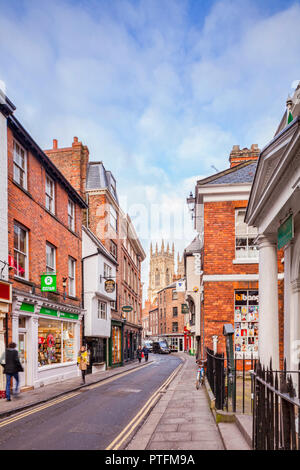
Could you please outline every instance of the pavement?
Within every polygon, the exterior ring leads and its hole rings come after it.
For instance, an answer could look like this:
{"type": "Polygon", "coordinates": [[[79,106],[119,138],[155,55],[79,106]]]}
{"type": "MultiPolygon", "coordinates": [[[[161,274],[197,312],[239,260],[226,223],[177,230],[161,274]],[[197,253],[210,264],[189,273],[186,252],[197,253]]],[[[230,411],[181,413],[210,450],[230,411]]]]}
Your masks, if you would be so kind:
{"type": "Polygon", "coordinates": [[[142,426],[127,446],[125,450],[224,450],[224,444],[219,430],[209,406],[205,388],[204,386],[197,390],[195,386],[197,369],[195,361],[195,357],[180,353],[180,357],[185,361],[179,373],[171,383],[166,392],[152,411],[142,426]]]}
{"type": "Polygon", "coordinates": [[[146,364],[144,360],[139,364],[137,360],[131,362],[121,367],[106,370],[86,375],[86,381],[85,385],[81,385],[81,374],[71,379],[47,385],[46,386],[23,392],[16,396],[11,395],[11,401],[7,403],[6,399],[0,399],[0,419],[26,409],[51,400],[67,393],[82,389],[92,384],[97,383],[130,370],[143,367],[148,364],[154,361],[150,358],[146,364]]]}

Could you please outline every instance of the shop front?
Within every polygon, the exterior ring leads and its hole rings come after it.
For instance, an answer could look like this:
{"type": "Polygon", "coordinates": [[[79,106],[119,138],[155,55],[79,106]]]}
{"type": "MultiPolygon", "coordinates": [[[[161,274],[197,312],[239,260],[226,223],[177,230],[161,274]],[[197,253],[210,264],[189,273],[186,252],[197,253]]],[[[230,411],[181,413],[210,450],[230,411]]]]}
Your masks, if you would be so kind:
{"type": "Polygon", "coordinates": [[[30,297],[17,296],[13,299],[12,322],[12,339],[18,346],[20,360],[24,370],[20,375],[20,384],[23,389],[34,388],[78,376],[77,365],[77,353],[80,347],[80,325],[83,314],[80,309],[59,305],[51,304],[51,308],[40,300],[30,297]]]}
{"type": "Polygon", "coordinates": [[[124,362],[132,361],[133,360],[137,358],[136,353],[139,344],[140,346],[141,344],[141,331],[133,328],[129,327],[126,325],[124,329],[124,362]]]}
{"type": "Polygon", "coordinates": [[[109,347],[109,363],[110,367],[117,367],[123,365],[123,356],[122,352],[123,350],[123,333],[122,335],[123,329],[123,322],[112,319],[111,324],[111,336],[109,342],[110,346],[109,347]]]}
{"type": "Polygon", "coordinates": [[[107,361],[107,338],[89,337],[85,337],[85,341],[87,348],[89,356],[89,364],[87,369],[87,373],[94,373],[98,371],[106,369],[107,361]]]}
{"type": "MultiPolygon", "coordinates": [[[[6,281],[0,280],[0,358],[5,350],[6,343],[7,323],[7,316],[9,312],[11,301],[12,303],[12,284],[6,281]]],[[[2,367],[0,367],[0,399],[5,397],[5,386],[6,382],[2,367]]]]}

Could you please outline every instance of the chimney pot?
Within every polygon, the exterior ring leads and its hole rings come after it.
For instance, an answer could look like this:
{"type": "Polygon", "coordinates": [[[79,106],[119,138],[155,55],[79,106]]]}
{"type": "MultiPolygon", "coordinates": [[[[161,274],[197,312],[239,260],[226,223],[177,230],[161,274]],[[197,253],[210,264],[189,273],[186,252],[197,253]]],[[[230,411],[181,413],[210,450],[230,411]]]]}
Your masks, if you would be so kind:
{"type": "Polygon", "coordinates": [[[74,139],[74,143],[78,143],[78,137],[75,136],[74,139]]]}
{"type": "Polygon", "coordinates": [[[58,147],[58,143],[57,139],[53,139],[53,149],[57,149],[58,147]]]}

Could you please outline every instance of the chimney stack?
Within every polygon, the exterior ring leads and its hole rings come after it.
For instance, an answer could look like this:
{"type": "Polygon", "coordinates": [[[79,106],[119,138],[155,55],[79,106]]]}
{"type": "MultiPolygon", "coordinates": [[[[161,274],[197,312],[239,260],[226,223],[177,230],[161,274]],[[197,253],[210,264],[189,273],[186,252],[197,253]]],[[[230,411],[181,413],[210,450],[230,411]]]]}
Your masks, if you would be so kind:
{"type": "Polygon", "coordinates": [[[256,161],[258,158],[260,153],[260,149],[258,148],[258,144],[252,144],[249,150],[248,148],[240,149],[240,145],[234,145],[230,154],[229,160],[230,164],[230,167],[233,167],[244,162],[254,160],[252,161],[256,161]]]}

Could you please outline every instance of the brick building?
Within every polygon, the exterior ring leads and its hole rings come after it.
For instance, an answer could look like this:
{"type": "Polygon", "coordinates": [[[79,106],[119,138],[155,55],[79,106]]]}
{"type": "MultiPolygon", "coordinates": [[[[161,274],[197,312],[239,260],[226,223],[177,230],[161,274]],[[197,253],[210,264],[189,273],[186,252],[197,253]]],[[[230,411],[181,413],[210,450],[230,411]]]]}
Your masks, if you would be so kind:
{"type": "Polygon", "coordinates": [[[20,374],[21,387],[37,387],[49,383],[77,376],[77,352],[81,343],[81,322],[83,315],[81,304],[82,211],[87,207],[83,199],[56,167],[15,117],[13,108],[6,116],[7,142],[7,152],[6,156],[8,181],[7,186],[8,214],[8,253],[9,269],[8,278],[12,285],[12,305],[6,320],[6,343],[12,341],[19,345],[19,353],[25,371],[20,374]]]}
{"type": "Polygon", "coordinates": [[[109,343],[109,365],[114,367],[122,364],[126,361],[134,358],[136,349],[141,340],[141,304],[142,300],[141,277],[141,264],[146,256],[128,215],[124,214],[119,204],[115,179],[111,172],[106,169],[102,161],[89,161],[89,149],[75,137],[71,147],[63,148],[58,148],[57,140],[53,139],[53,148],[45,152],[85,199],[88,205],[88,209],[85,215],[85,226],[94,233],[108,251],[117,261],[116,286],[117,290],[116,301],[111,310],[111,335],[109,343]],[[123,306],[132,307],[132,311],[126,313],[121,310],[123,306]]]}
{"type": "Polygon", "coordinates": [[[186,315],[182,313],[182,305],[186,305],[185,298],[185,291],[180,292],[176,291],[177,283],[175,282],[160,290],[157,294],[157,308],[158,336],[161,338],[165,338],[174,350],[183,351],[185,346],[184,341],[184,330],[186,318],[185,317],[186,315]]]}
{"type": "MultiPolygon", "coordinates": [[[[201,265],[202,269],[201,284],[200,288],[203,292],[203,298],[201,306],[201,337],[202,353],[205,346],[213,349],[213,340],[218,341],[218,352],[225,352],[225,341],[222,333],[224,323],[231,323],[235,329],[234,341],[235,357],[257,357],[259,332],[258,327],[259,312],[258,289],[258,249],[254,242],[258,232],[255,228],[247,225],[244,221],[250,191],[255,172],[259,150],[256,145],[252,145],[250,149],[240,149],[235,145],[230,155],[230,168],[197,182],[194,200],[194,213],[195,227],[198,232],[202,247],[201,265]]],[[[278,264],[280,273],[278,277],[279,289],[279,297],[282,302],[283,288],[283,267],[281,263],[282,254],[278,252],[278,264]]]]}
{"type": "Polygon", "coordinates": [[[126,362],[135,358],[138,345],[141,345],[142,335],[142,306],[141,273],[141,262],[145,259],[146,255],[136,233],[133,225],[129,216],[124,214],[119,207],[120,229],[120,236],[118,242],[118,249],[120,254],[119,261],[119,269],[117,274],[118,294],[118,304],[121,311],[123,306],[131,307],[131,311],[123,312],[123,316],[125,321],[123,332],[123,361],[126,362]]]}

